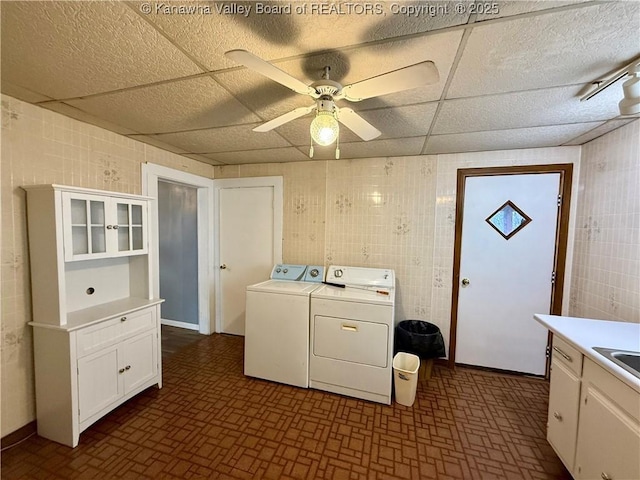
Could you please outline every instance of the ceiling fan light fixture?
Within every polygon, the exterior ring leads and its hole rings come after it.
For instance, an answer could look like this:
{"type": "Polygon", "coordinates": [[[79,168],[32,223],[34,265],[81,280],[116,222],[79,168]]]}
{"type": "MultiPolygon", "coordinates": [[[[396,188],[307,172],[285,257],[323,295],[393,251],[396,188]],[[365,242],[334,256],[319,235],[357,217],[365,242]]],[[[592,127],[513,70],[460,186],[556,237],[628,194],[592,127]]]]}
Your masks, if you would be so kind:
{"type": "Polygon", "coordinates": [[[339,124],[333,112],[331,111],[319,111],[311,123],[310,128],[310,133],[312,138],[318,145],[327,146],[335,142],[339,134],[339,124]]]}

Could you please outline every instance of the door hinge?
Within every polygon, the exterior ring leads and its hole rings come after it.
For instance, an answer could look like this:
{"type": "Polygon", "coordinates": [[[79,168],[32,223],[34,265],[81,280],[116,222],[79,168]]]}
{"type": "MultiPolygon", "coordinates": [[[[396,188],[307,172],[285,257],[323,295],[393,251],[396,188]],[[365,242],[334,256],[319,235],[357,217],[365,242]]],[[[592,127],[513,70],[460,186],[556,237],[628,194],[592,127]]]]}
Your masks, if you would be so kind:
{"type": "Polygon", "coordinates": [[[551,349],[549,345],[547,345],[545,350],[546,350],[545,356],[547,357],[545,358],[550,358],[551,354],[551,349]]]}
{"type": "Polygon", "coordinates": [[[557,200],[557,206],[561,206],[562,202],[562,195],[558,195],[557,200]]]}
{"type": "Polygon", "coordinates": [[[554,270],[551,275],[551,284],[555,284],[556,278],[556,273],[554,270]]]}

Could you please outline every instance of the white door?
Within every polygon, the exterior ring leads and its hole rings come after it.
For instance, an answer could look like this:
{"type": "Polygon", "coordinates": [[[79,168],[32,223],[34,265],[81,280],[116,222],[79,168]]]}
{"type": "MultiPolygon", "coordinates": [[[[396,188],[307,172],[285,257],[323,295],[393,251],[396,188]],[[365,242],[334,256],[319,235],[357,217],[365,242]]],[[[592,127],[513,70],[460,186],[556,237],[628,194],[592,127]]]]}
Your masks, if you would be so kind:
{"type": "Polygon", "coordinates": [[[245,326],[246,287],[268,279],[273,265],[282,261],[282,198],[281,177],[266,177],[268,185],[256,179],[236,179],[231,185],[220,188],[218,193],[219,273],[217,304],[220,332],[244,336],[245,326]],[[273,178],[279,180],[278,185],[273,185],[273,178]]]}
{"type": "Polygon", "coordinates": [[[560,173],[467,177],[465,185],[461,251],[455,362],[540,375],[545,374],[547,331],[531,317],[536,313],[550,313],[558,208],[557,202],[560,185],[560,173]]]}

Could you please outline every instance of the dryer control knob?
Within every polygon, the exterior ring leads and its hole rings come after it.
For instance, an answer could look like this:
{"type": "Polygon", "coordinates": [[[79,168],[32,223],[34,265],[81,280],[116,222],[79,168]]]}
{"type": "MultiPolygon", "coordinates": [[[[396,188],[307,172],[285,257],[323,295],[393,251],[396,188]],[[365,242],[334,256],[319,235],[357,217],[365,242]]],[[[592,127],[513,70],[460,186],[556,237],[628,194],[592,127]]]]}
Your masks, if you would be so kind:
{"type": "Polygon", "coordinates": [[[288,273],[288,269],[286,267],[284,270],[283,268],[283,273],[286,273],[284,274],[288,273]]]}
{"type": "Polygon", "coordinates": [[[281,268],[276,268],[276,273],[280,273],[281,272],[281,268]]]}
{"type": "Polygon", "coordinates": [[[316,277],[319,275],[319,270],[317,269],[312,269],[310,272],[311,277],[315,278],[316,277]]]}
{"type": "Polygon", "coordinates": [[[338,278],[342,277],[343,273],[344,272],[340,269],[334,271],[334,275],[337,279],[338,278]]]}

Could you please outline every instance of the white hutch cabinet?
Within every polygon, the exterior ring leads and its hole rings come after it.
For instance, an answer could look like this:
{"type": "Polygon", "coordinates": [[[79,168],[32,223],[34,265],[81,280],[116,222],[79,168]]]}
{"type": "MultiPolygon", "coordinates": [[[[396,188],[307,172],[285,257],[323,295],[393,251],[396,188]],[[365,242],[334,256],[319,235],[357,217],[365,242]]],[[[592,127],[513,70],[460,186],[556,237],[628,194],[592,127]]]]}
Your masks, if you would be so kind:
{"type": "Polygon", "coordinates": [[[161,386],[160,304],[163,300],[153,298],[150,278],[149,233],[147,218],[151,198],[112,192],[57,185],[26,186],[32,293],[35,367],[38,435],[72,447],[78,444],[80,433],[111,410],[152,385],[161,386]]]}

